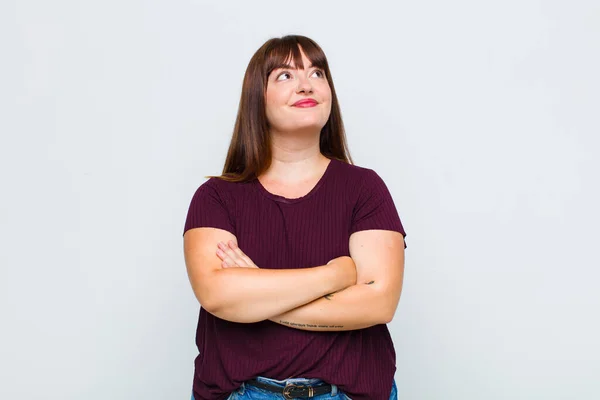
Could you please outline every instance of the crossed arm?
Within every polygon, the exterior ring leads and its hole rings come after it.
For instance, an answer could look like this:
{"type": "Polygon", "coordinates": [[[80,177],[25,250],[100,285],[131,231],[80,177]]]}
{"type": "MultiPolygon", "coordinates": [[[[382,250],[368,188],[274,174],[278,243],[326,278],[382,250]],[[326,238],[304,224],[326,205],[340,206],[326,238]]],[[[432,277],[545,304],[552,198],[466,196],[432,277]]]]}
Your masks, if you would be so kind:
{"type": "Polygon", "coordinates": [[[356,266],[357,274],[357,283],[335,293],[322,297],[302,306],[270,318],[272,321],[299,329],[310,330],[354,330],[390,322],[394,316],[399,300],[402,286],[404,261],[404,243],[402,235],[398,232],[379,230],[368,230],[354,233],[350,238],[350,255],[356,266]]]}
{"type": "MultiPolygon", "coordinates": [[[[204,268],[203,273],[194,267],[194,260],[203,254],[206,258],[210,252],[209,248],[199,249],[193,245],[193,232],[188,232],[191,238],[185,238],[186,263],[191,284],[198,299],[206,310],[223,319],[238,322],[255,322],[267,319],[296,329],[316,331],[335,331],[359,329],[390,322],[396,310],[402,287],[404,263],[404,237],[398,232],[383,230],[366,230],[353,233],[349,241],[350,257],[341,257],[330,261],[327,265],[311,268],[288,270],[274,270],[260,269],[239,248],[234,237],[219,245],[219,249],[214,249],[219,259],[219,267],[204,268]],[[288,288],[304,288],[297,291],[288,288]]],[[[208,228],[198,228],[196,234],[213,235],[213,239],[226,231],[208,228]]]]}

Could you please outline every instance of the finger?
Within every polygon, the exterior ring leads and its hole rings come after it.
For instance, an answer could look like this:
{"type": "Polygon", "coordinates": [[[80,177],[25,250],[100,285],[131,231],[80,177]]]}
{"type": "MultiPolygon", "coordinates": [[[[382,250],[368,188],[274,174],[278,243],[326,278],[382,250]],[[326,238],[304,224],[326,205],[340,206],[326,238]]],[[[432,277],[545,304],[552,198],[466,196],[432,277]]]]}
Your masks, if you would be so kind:
{"type": "Polygon", "coordinates": [[[223,250],[217,249],[216,253],[219,258],[225,263],[229,266],[234,266],[236,265],[235,261],[224,252],[222,251],[223,250]]]}
{"type": "Polygon", "coordinates": [[[232,266],[245,267],[249,267],[251,262],[243,253],[240,249],[239,252],[234,250],[223,243],[219,242],[218,246],[220,250],[224,257],[229,257],[225,260],[232,266]]]}
{"type": "Polygon", "coordinates": [[[231,259],[237,266],[246,267],[248,266],[247,258],[241,250],[237,251],[219,241],[218,246],[227,256],[231,258],[231,259]]]}
{"type": "Polygon", "coordinates": [[[220,253],[220,258],[228,263],[228,266],[244,267],[253,268],[259,268],[254,263],[237,245],[234,241],[230,240],[226,246],[223,242],[218,242],[218,248],[221,249],[220,253]]]}
{"type": "Polygon", "coordinates": [[[227,253],[220,249],[217,249],[216,252],[217,256],[222,260],[224,261],[231,258],[229,256],[227,253]]]}
{"type": "Polygon", "coordinates": [[[222,254],[224,254],[224,256],[228,257],[232,260],[231,261],[235,262],[236,258],[238,258],[238,257],[234,251],[221,242],[219,242],[218,245],[218,247],[222,254]]]}
{"type": "Polygon", "coordinates": [[[235,253],[232,257],[236,265],[243,267],[247,267],[248,265],[244,258],[240,257],[236,254],[235,253]]]}
{"type": "Polygon", "coordinates": [[[254,264],[250,258],[232,241],[229,241],[229,248],[231,252],[233,252],[232,258],[235,258],[238,265],[248,266],[252,266],[254,264]]]}

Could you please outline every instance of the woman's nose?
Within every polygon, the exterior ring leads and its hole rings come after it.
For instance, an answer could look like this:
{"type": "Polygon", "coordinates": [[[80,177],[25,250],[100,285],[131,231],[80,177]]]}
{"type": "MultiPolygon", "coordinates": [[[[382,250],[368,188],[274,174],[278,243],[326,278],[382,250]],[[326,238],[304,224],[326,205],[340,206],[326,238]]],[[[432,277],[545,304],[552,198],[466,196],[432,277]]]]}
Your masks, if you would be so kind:
{"type": "Polygon", "coordinates": [[[298,93],[305,92],[305,93],[310,92],[312,92],[312,86],[310,82],[307,78],[300,78],[299,81],[298,85],[297,90],[298,93]]]}

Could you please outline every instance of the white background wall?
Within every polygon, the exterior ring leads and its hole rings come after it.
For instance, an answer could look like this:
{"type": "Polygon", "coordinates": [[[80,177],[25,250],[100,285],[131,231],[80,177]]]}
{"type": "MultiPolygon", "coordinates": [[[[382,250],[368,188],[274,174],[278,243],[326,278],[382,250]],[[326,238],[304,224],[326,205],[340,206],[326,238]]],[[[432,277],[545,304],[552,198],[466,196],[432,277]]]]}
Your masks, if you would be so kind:
{"type": "Polygon", "coordinates": [[[328,55],[355,163],[377,170],[389,186],[408,234],[404,291],[395,319],[390,326],[396,344],[400,399],[468,400],[517,399],[600,399],[599,300],[599,178],[600,8],[597,1],[368,1],[368,5],[338,1],[305,2],[253,1],[105,1],[101,2],[8,0],[0,2],[0,399],[146,400],[189,399],[195,353],[194,338],[198,306],[187,280],[182,251],[182,228],[191,196],[207,175],[220,173],[231,134],[245,68],[252,55],[268,38],[296,32],[315,39],[328,55]]]}

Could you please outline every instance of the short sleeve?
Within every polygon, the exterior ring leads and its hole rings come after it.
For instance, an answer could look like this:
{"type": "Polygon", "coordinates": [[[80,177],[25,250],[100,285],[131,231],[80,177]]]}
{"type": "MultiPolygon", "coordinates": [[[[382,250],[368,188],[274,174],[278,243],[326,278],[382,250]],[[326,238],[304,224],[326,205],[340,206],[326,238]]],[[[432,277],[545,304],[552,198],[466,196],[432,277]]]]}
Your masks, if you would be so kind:
{"type": "Polygon", "coordinates": [[[211,227],[223,229],[228,231],[235,235],[235,227],[226,203],[223,199],[223,194],[219,191],[214,183],[209,179],[198,188],[193,196],[188,210],[187,217],[185,222],[183,234],[189,229],[203,227],[211,227]]]}
{"type": "MultiPolygon", "coordinates": [[[[406,234],[399,216],[393,199],[386,185],[380,176],[373,169],[366,169],[356,202],[354,206],[350,231],[350,235],[356,231],[376,229],[396,231],[401,233],[406,238],[406,234]]],[[[405,248],[408,247],[405,242],[405,248]]]]}

